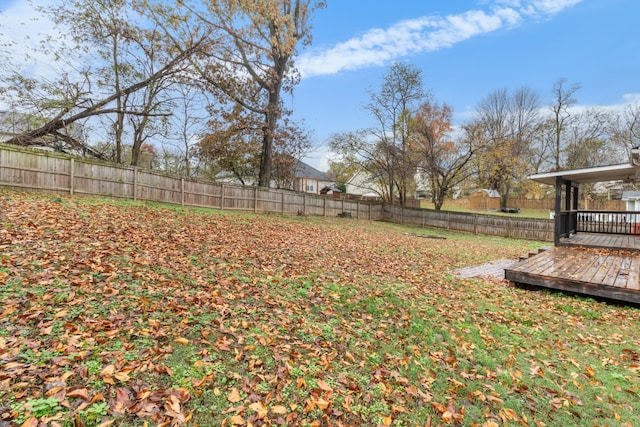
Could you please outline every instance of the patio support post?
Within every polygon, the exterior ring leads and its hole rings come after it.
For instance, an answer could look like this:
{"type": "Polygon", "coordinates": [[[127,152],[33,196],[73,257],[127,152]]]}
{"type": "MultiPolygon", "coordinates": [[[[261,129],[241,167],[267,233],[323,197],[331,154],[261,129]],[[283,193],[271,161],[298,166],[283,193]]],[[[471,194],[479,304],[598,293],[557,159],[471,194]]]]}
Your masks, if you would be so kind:
{"type": "Polygon", "coordinates": [[[573,190],[572,193],[572,213],[570,214],[571,222],[571,228],[576,235],[577,233],[578,216],[579,204],[578,206],[579,200],[579,183],[572,183],[573,190]]]}
{"type": "MultiPolygon", "coordinates": [[[[571,181],[565,181],[565,203],[564,210],[567,211],[571,211],[572,207],[571,203],[572,199],[571,194],[572,194],[572,190],[571,181]]],[[[564,230],[566,232],[570,230],[564,230]]]]}
{"type": "Polygon", "coordinates": [[[561,228],[562,224],[561,211],[562,189],[563,180],[560,176],[555,178],[556,183],[555,188],[555,204],[554,227],[554,245],[557,246],[559,245],[561,232],[562,232],[561,228]]]}

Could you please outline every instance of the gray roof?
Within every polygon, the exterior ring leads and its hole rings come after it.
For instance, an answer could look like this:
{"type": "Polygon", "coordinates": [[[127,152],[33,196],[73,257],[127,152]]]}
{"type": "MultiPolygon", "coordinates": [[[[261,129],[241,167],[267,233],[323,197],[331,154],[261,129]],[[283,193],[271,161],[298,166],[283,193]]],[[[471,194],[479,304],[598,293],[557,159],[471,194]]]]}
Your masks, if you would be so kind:
{"type": "Polygon", "coordinates": [[[319,180],[324,181],[333,181],[329,175],[316,169],[309,165],[301,161],[296,159],[295,168],[295,174],[296,178],[307,178],[319,180]]]}

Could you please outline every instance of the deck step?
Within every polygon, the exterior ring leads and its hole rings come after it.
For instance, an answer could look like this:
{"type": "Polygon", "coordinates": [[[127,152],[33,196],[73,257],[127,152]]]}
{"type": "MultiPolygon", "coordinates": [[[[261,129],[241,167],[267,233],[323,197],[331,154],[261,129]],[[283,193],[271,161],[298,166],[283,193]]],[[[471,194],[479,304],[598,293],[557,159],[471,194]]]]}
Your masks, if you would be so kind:
{"type": "Polygon", "coordinates": [[[525,261],[534,256],[547,251],[551,249],[553,247],[545,246],[541,247],[536,250],[532,250],[525,254],[519,257],[519,262],[525,261]]]}

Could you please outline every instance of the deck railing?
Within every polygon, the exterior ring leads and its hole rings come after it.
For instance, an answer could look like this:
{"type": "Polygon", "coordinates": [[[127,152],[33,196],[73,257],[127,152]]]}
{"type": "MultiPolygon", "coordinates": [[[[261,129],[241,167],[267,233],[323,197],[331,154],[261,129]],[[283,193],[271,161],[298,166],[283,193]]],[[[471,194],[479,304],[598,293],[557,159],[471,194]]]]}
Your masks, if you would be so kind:
{"type": "Polygon", "coordinates": [[[564,211],[560,213],[560,217],[555,220],[559,222],[560,237],[567,237],[576,232],[577,230],[577,211],[564,211]]]}
{"type": "Polygon", "coordinates": [[[587,211],[582,210],[575,212],[577,221],[576,226],[576,232],[634,235],[640,235],[640,212],[632,211],[587,211]]]}

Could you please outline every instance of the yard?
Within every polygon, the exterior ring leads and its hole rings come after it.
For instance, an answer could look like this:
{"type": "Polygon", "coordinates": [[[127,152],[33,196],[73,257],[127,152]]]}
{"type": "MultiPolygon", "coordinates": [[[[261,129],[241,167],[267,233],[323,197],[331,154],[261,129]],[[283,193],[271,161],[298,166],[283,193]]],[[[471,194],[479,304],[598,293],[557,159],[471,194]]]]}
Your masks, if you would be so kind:
{"type": "MultiPolygon", "coordinates": [[[[549,219],[550,211],[549,209],[540,209],[522,208],[518,214],[502,212],[498,210],[489,211],[479,210],[474,210],[470,208],[468,199],[455,200],[447,199],[442,207],[442,211],[462,212],[478,214],[530,218],[545,219],[549,219]]],[[[426,209],[434,209],[433,203],[426,199],[421,201],[421,208],[426,209]]]]}
{"type": "Polygon", "coordinates": [[[244,214],[124,201],[22,193],[0,190],[0,335],[0,425],[100,426],[187,425],[195,426],[270,425],[307,426],[640,426],[640,313],[637,308],[611,305],[587,299],[515,288],[500,280],[462,280],[450,275],[451,270],[500,258],[516,258],[539,243],[415,229],[388,224],[343,219],[244,214]],[[447,239],[419,238],[431,232],[447,239]]]}

